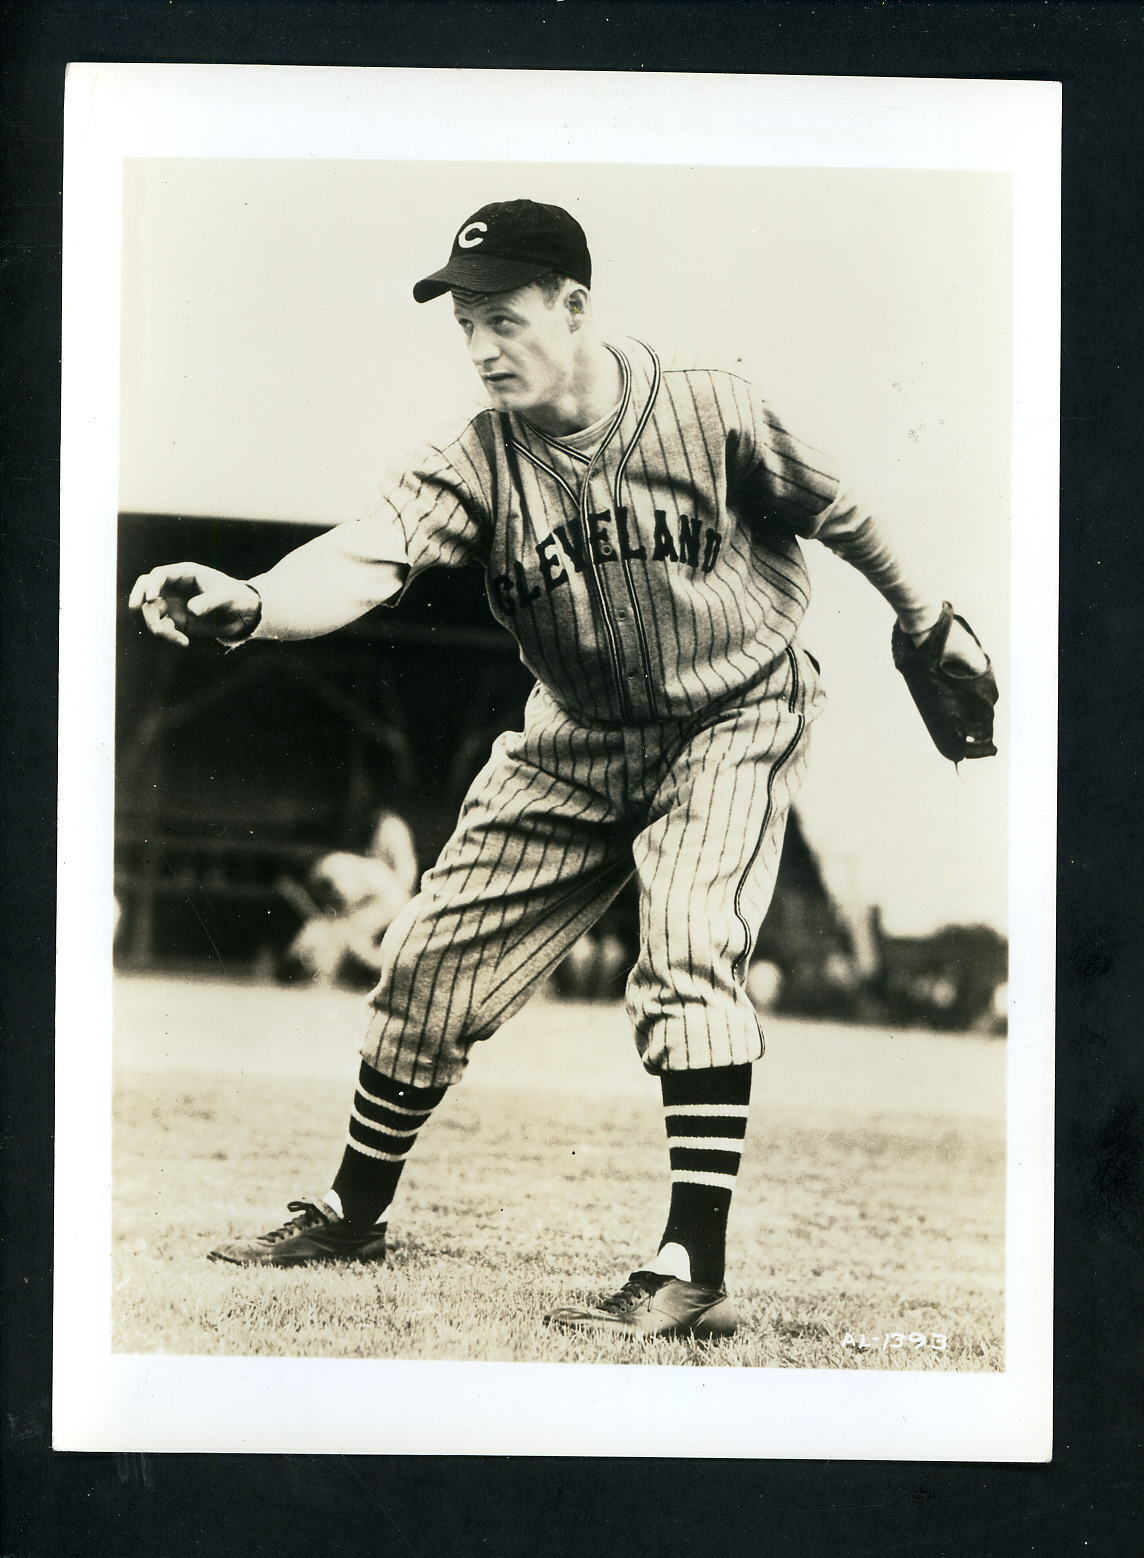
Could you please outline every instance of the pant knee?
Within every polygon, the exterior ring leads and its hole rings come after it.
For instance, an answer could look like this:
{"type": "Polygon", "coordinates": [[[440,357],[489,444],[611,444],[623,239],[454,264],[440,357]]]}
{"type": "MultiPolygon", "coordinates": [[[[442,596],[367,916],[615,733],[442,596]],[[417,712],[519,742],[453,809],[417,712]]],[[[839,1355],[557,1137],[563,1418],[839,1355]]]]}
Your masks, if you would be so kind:
{"type": "Polygon", "coordinates": [[[655,1075],[670,1071],[699,1070],[753,1062],[764,1054],[764,1040],[755,1009],[742,985],[733,976],[728,958],[718,978],[710,968],[698,970],[690,966],[664,978],[649,974],[648,969],[637,964],[627,984],[627,1006],[637,1048],[644,1068],[655,1075]]]}

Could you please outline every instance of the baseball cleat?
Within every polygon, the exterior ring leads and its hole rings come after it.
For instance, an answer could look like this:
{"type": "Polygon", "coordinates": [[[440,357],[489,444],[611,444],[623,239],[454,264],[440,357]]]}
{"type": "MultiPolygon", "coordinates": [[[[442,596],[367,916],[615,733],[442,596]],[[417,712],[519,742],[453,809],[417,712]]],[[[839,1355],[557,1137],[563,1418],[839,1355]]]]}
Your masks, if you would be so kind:
{"type": "Polygon", "coordinates": [[[299,1214],[279,1227],[259,1237],[223,1244],[210,1252],[210,1259],[239,1264],[272,1264],[288,1266],[325,1261],[384,1261],[386,1253],[386,1229],[379,1225],[358,1233],[350,1228],[325,1201],[315,1198],[290,1201],[288,1209],[299,1214]]]}
{"type": "Polygon", "coordinates": [[[701,1339],[729,1336],[735,1332],[739,1321],[724,1290],[642,1270],[633,1273],[618,1292],[594,1305],[565,1305],[547,1315],[544,1323],[571,1329],[616,1331],[645,1336],[689,1336],[701,1339]]]}

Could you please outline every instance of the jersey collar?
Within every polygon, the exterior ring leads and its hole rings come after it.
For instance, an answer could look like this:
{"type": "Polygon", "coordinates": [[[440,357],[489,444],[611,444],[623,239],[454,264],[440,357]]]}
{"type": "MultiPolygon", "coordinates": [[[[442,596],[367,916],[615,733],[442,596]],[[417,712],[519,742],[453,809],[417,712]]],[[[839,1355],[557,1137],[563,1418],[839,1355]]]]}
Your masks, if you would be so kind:
{"type": "Polygon", "coordinates": [[[651,347],[635,338],[623,338],[620,343],[604,342],[620,366],[622,381],[621,396],[611,425],[597,449],[586,453],[577,448],[574,442],[547,434],[518,414],[514,417],[524,434],[584,465],[598,465],[601,457],[613,445],[619,452],[619,478],[651,417],[658,394],[662,375],[659,359],[651,347]]]}

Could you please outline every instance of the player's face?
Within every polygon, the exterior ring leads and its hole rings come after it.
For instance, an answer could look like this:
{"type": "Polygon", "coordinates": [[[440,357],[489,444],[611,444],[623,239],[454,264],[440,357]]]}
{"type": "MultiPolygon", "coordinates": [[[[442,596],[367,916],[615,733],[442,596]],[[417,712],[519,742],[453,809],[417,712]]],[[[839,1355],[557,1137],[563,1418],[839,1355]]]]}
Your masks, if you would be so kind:
{"type": "Polygon", "coordinates": [[[471,358],[496,410],[523,412],[542,420],[544,412],[555,410],[572,390],[575,376],[576,317],[562,293],[550,300],[538,287],[530,286],[512,292],[482,297],[453,293],[455,316],[465,334],[471,358]]]}

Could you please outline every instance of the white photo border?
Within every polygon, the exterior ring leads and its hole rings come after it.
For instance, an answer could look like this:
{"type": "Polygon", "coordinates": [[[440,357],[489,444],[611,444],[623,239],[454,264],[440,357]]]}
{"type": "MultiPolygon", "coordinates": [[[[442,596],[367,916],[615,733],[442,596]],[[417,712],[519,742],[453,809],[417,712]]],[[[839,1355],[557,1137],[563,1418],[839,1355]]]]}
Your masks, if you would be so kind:
{"type": "Polygon", "coordinates": [[[58,970],[57,1205],[86,1209],[57,1219],[53,1447],[68,1450],[1036,1461],[1052,1454],[1053,1004],[1055,857],[1055,642],[1059,330],[1060,87],[1053,83],[839,77],[95,64],[69,66],[65,107],[58,970]],[[134,157],[516,161],[526,126],[530,161],[995,170],[1012,176],[1014,205],[1014,364],[1010,808],[1011,943],[1005,1372],[994,1376],[904,1372],[699,1369],[113,1356],[110,1317],[111,1003],[115,564],[117,498],[122,161],[134,157]]]}

